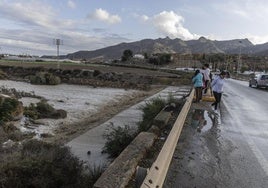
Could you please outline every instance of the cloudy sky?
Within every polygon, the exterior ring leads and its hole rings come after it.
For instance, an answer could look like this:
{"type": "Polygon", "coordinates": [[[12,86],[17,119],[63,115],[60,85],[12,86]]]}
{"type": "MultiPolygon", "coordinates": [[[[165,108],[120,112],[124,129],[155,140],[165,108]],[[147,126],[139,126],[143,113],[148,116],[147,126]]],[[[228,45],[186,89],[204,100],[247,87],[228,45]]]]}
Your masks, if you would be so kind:
{"type": "Polygon", "coordinates": [[[147,38],[151,39],[162,38],[167,36],[173,39],[178,38],[185,40],[197,39],[201,36],[214,40],[224,40],[248,38],[254,44],[262,44],[268,42],[268,0],[153,0],[0,0],[0,53],[26,54],[35,55],[56,55],[56,47],[54,39],[61,39],[60,52],[61,55],[74,52],[81,50],[93,50],[125,42],[131,42],[141,40],[147,38]]]}

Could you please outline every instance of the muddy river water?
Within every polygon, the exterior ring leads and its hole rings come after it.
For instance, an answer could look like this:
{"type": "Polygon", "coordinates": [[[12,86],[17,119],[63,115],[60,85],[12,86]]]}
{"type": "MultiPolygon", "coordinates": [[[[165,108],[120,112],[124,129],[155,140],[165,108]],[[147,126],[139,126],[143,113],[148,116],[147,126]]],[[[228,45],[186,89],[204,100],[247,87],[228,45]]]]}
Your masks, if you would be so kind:
{"type": "MultiPolygon", "coordinates": [[[[0,80],[0,87],[10,88],[14,88],[18,91],[22,91],[30,93],[33,93],[38,96],[44,97],[48,102],[51,105],[56,109],[62,109],[67,111],[67,118],[55,120],[56,119],[46,119],[38,120],[40,125],[35,127],[34,130],[37,134],[46,133],[53,133],[53,129],[59,125],[67,122],[70,124],[78,121],[97,112],[101,106],[105,105],[109,102],[116,102],[125,96],[129,96],[133,95],[139,91],[133,90],[118,89],[108,88],[95,88],[88,86],[72,85],[62,84],[54,86],[42,85],[33,85],[28,83],[22,82],[13,81],[5,80],[0,80]]],[[[39,100],[35,98],[24,97],[20,99],[23,103],[24,106],[34,103],[38,102],[39,100]]],[[[22,126],[19,127],[24,131],[29,131],[33,130],[32,128],[28,129],[22,126]]],[[[23,118],[21,124],[24,120],[23,118]]]]}

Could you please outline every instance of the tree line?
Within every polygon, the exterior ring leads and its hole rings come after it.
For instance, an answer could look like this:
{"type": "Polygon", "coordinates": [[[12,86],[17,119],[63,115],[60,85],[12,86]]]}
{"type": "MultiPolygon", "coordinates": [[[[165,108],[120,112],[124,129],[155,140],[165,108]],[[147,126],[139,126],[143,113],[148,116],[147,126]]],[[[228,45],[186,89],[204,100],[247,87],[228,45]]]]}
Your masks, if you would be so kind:
{"type": "MultiPolygon", "coordinates": [[[[242,73],[246,71],[259,71],[264,72],[262,71],[268,72],[268,57],[264,56],[259,56],[244,54],[226,54],[222,53],[206,54],[205,53],[199,54],[189,54],[167,53],[160,53],[148,55],[148,53],[142,53],[143,57],[146,63],[157,65],[167,65],[171,63],[176,63],[179,65],[186,61],[189,68],[197,68],[201,65],[208,63],[214,71],[219,70],[227,70],[230,72],[240,72],[242,73]]],[[[133,51],[129,49],[123,51],[123,54],[120,61],[124,62],[131,61],[134,56],[133,51]]]]}

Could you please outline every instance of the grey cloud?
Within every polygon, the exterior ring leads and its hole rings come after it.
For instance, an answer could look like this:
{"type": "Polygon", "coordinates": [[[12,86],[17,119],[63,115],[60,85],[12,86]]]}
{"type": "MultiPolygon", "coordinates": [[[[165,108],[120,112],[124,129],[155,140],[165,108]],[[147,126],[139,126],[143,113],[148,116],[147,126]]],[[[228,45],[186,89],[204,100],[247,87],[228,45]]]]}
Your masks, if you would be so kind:
{"type": "Polygon", "coordinates": [[[28,53],[40,55],[55,55],[56,46],[53,43],[53,39],[58,38],[63,39],[63,44],[60,48],[60,53],[61,55],[81,50],[93,50],[117,44],[128,40],[115,34],[111,34],[107,33],[104,37],[89,36],[85,33],[64,31],[59,35],[55,35],[41,31],[27,30],[15,30],[0,30],[0,45],[3,50],[2,51],[13,48],[13,49],[17,49],[18,53],[26,51],[30,51],[28,53]]]}
{"type": "Polygon", "coordinates": [[[88,27],[88,23],[84,20],[80,20],[76,21],[72,20],[64,20],[56,19],[57,17],[55,13],[51,7],[47,7],[37,1],[31,1],[23,4],[19,3],[8,4],[0,1],[0,18],[10,24],[12,24],[14,29],[0,29],[0,46],[3,51],[9,49],[15,50],[19,53],[25,51],[29,51],[33,55],[55,55],[56,46],[53,43],[53,39],[58,38],[63,39],[63,44],[60,48],[60,54],[66,54],[81,50],[93,50],[105,47],[126,41],[126,39],[114,34],[110,34],[107,30],[100,28],[96,28],[91,31],[88,27]],[[96,36],[99,32],[102,36],[96,36]]]}
{"type": "Polygon", "coordinates": [[[29,28],[33,28],[40,27],[52,30],[58,30],[62,28],[65,28],[69,29],[74,27],[76,23],[75,21],[69,20],[61,20],[57,19],[57,16],[53,9],[53,8],[36,1],[30,1],[32,2],[22,3],[15,3],[11,4],[0,2],[0,14],[2,19],[5,19],[22,26],[25,27],[29,28]]]}
{"type": "Polygon", "coordinates": [[[103,28],[93,28],[93,30],[92,28],[93,32],[98,33],[105,33],[107,30],[103,28]]]}

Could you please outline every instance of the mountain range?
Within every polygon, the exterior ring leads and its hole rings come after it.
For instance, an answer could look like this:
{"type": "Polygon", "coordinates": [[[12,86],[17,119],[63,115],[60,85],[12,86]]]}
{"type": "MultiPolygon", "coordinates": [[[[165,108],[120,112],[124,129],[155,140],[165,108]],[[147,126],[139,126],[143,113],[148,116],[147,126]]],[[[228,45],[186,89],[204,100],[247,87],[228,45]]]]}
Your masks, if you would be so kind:
{"type": "Polygon", "coordinates": [[[221,41],[213,40],[206,39],[205,37],[201,37],[196,40],[191,40],[185,41],[177,38],[175,39],[171,39],[168,37],[164,38],[152,39],[144,39],[139,41],[127,43],[121,43],[116,45],[103,48],[91,51],[79,51],[72,53],[68,54],[65,56],[60,58],[79,59],[83,59],[90,60],[94,59],[111,60],[120,59],[123,54],[124,50],[130,49],[134,54],[141,54],[148,53],[146,54],[165,53],[175,53],[186,54],[207,53],[205,54],[214,53],[237,54],[245,54],[263,56],[268,55],[268,43],[261,44],[255,45],[251,43],[248,39],[238,39],[221,41]]]}

